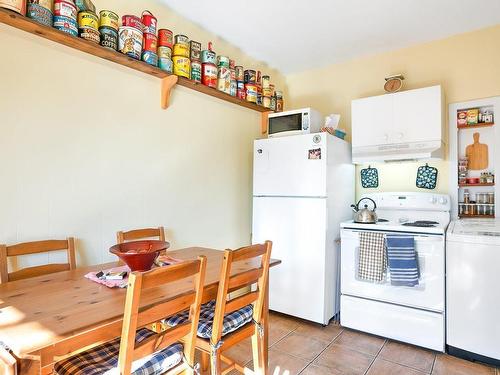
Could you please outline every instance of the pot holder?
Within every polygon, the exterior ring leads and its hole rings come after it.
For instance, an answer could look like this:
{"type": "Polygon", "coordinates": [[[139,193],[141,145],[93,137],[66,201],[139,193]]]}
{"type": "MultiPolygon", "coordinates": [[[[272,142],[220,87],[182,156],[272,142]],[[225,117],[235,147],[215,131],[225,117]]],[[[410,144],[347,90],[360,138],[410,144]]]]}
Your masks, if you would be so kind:
{"type": "Polygon", "coordinates": [[[361,183],[363,188],[376,188],[379,186],[378,171],[376,168],[372,168],[370,165],[369,167],[360,171],[361,179],[361,183]]]}
{"type": "Polygon", "coordinates": [[[430,167],[427,163],[425,166],[420,166],[417,171],[416,182],[416,187],[426,189],[435,189],[437,183],[438,169],[434,167],[430,167]]]}

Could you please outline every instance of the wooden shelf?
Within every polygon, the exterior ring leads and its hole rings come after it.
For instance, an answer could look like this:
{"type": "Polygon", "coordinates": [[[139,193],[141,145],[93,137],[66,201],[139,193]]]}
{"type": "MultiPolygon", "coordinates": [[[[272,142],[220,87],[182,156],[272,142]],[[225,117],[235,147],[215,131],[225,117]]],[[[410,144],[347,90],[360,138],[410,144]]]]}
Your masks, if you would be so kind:
{"type": "MultiPolygon", "coordinates": [[[[55,28],[42,25],[26,17],[12,11],[6,9],[0,8],[0,22],[35,35],[39,36],[85,53],[90,54],[115,63],[162,79],[173,75],[139,60],[136,60],[122,53],[105,48],[97,44],[55,29],[55,28]]],[[[251,103],[196,82],[190,80],[183,77],[178,77],[177,84],[188,88],[237,105],[260,112],[269,112],[270,110],[261,106],[251,103]]]]}
{"type": "Polygon", "coordinates": [[[480,124],[472,125],[457,125],[457,128],[460,129],[474,129],[478,128],[489,127],[494,126],[494,123],[478,123],[480,124]]]}
{"type": "Polygon", "coordinates": [[[495,183],[483,183],[473,184],[469,184],[465,183],[467,184],[459,184],[459,187],[482,187],[491,186],[495,186],[495,183]]]}
{"type": "Polygon", "coordinates": [[[459,218],[495,218],[495,215],[459,215],[459,218]]]}

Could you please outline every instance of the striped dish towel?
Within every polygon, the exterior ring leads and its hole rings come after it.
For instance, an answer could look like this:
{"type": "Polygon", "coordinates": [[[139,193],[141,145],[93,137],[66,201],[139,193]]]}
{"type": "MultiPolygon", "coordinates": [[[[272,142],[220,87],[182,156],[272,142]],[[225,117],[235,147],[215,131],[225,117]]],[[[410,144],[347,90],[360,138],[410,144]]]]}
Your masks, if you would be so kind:
{"type": "Polygon", "coordinates": [[[374,282],[380,282],[384,280],[387,267],[387,258],[385,248],[384,233],[368,232],[360,232],[360,241],[359,256],[358,275],[359,279],[374,282]]]}
{"type": "Polygon", "coordinates": [[[413,287],[419,284],[419,272],[417,252],[415,250],[415,242],[413,236],[397,235],[393,235],[387,234],[386,237],[388,259],[391,281],[391,285],[398,286],[406,286],[413,287]]]}

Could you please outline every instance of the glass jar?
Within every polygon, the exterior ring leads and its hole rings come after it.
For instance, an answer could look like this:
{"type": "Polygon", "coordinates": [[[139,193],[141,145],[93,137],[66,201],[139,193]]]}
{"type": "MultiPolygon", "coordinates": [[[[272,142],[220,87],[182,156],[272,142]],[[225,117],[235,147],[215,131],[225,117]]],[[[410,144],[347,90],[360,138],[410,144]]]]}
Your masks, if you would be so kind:
{"type": "Polygon", "coordinates": [[[463,214],[466,215],[470,215],[470,204],[464,204],[463,207],[464,205],[464,209],[463,214]]]}
{"type": "Polygon", "coordinates": [[[470,202],[470,194],[468,190],[466,189],[464,192],[464,198],[463,200],[465,204],[471,203],[470,202]]]}
{"type": "Polygon", "coordinates": [[[489,192],[488,194],[487,192],[487,203],[492,204],[496,203],[495,202],[495,194],[493,192],[489,192]]]}

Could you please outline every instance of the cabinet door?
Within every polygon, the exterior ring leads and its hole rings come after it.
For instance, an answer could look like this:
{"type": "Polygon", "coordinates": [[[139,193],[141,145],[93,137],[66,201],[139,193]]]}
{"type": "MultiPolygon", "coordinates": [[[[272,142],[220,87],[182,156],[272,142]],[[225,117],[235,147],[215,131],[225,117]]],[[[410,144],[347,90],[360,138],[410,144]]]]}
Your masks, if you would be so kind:
{"type": "Polygon", "coordinates": [[[378,96],[360,99],[352,101],[352,143],[353,147],[373,146],[387,144],[389,140],[389,136],[393,131],[393,95],[378,96]]]}
{"type": "Polygon", "coordinates": [[[389,143],[412,142],[418,142],[441,139],[442,123],[442,111],[441,90],[441,86],[435,86],[402,92],[393,95],[394,105],[394,126],[392,130],[389,134],[389,143]]]}

